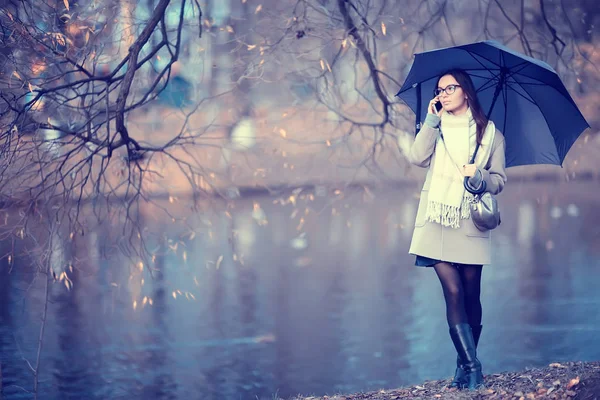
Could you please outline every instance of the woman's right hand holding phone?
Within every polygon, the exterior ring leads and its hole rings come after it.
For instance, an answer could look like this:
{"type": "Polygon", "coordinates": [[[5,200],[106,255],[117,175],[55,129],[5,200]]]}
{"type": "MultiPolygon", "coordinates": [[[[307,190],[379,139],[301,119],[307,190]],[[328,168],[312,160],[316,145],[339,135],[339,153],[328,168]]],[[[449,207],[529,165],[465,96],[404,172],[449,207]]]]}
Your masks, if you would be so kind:
{"type": "Polygon", "coordinates": [[[440,107],[439,112],[437,108],[436,109],[436,104],[440,104],[441,105],[439,98],[436,96],[431,100],[429,104],[428,111],[429,113],[437,116],[440,117],[443,110],[443,109],[444,108],[440,107]]]}

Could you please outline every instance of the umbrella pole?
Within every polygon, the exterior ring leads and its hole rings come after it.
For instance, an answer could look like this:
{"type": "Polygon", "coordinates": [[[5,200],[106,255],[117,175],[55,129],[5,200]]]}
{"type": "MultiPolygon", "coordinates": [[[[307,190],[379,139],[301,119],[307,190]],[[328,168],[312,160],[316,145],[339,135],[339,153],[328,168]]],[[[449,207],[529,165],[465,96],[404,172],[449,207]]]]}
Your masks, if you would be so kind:
{"type": "Polygon", "coordinates": [[[501,71],[499,78],[499,81],[494,93],[493,98],[491,105],[487,114],[487,118],[489,119],[491,115],[491,113],[501,90],[504,84],[505,78],[506,73],[504,68],[502,68],[501,71]]]}
{"type": "Polygon", "coordinates": [[[417,104],[416,109],[417,110],[416,115],[416,123],[415,121],[416,127],[415,136],[419,131],[421,127],[421,120],[420,116],[421,112],[421,85],[422,84],[418,83],[416,89],[417,104]]]}

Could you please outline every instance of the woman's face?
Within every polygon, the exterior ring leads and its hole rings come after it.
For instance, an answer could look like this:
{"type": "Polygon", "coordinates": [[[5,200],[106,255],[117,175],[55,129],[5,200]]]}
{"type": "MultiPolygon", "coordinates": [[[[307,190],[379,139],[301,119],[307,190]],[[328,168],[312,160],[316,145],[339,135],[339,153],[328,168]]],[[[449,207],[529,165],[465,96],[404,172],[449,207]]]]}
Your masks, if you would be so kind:
{"type": "Polygon", "coordinates": [[[454,114],[461,114],[467,111],[468,105],[465,92],[460,86],[456,79],[451,75],[445,75],[438,81],[438,89],[446,89],[440,93],[438,97],[443,106],[445,111],[454,114]],[[451,95],[447,93],[451,91],[451,95]],[[455,84],[454,88],[451,87],[455,84]]]}

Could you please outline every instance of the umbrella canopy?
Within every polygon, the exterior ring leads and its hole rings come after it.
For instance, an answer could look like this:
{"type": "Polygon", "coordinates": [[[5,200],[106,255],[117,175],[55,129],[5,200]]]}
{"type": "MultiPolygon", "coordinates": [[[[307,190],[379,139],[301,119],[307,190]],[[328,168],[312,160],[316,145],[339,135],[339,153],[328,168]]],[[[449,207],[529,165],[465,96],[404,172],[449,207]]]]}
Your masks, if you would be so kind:
{"type": "Polygon", "coordinates": [[[446,48],[415,54],[415,59],[407,78],[397,95],[414,111],[417,117],[417,131],[426,114],[429,101],[434,97],[433,91],[440,75],[451,69],[461,69],[470,75],[476,89],[479,101],[487,115],[506,138],[506,167],[535,164],[550,164],[561,165],[567,153],[580,134],[589,126],[557,74],[548,64],[514,51],[495,41],[485,41],[461,46],[446,48]]]}

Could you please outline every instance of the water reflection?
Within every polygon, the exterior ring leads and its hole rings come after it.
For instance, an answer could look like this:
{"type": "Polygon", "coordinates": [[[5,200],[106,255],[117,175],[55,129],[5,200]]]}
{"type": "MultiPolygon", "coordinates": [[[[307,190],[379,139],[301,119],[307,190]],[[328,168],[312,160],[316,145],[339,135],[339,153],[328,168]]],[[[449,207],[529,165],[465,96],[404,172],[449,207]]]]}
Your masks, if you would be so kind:
{"type": "MultiPolygon", "coordinates": [[[[44,398],[129,398],[272,399],[274,395],[327,394],[388,388],[450,376],[454,356],[448,336],[441,290],[432,270],[412,267],[413,258],[406,253],[418,200],[412,187],[394,191],[366,193],[363,189],[330,197],[296,194],[294,206],[288,199],[256,198],[223,204],[188,220],[195,232],[159,221],[147,210],[141,210],[139,222],[169,239],[162,248],[157,237],[148,246],[156,250],[152,278],[137,267],[136,261],[118,258],[112,243],[115,234],[109,226],[72,242],[61,242],[60,267],[77,258],[79,268],[68,272],[75,285],[70,292],[61,284],[51,286],[51,305],[41,369],[44,398]]],[[[600,358],[600,347],[594,339],[600,334],[600,295],[596,286],[599,265],[598,200],[576,195],[596,188],[571,189],[569,199],[563,200],[559,192],[545,195],[543,188],[501,195],[503,225],[495,232],[494,265],[485,268],[483,278],[484,331],[481,341],[481,356],[486,373],[569,360],[594,360],[600,358]]],[[[11,333],[16,332],[25,357],[34,358],[43,290],[39,281],[23,303],[24,290],[34,277],[27,257],[17,258],[11,276],[5,264],[0,270],[0,352],[5,384],[31,388],[31,377],[11,333]]],[[[14,387],[4,390],[10,398],[30,398],[14,387]]]]}
{"type": "Polygon", "coordinates": [[[536,227],[535,214],[535,208],[531,202],[527,201],[524,201],[519,205],[517,218],[518,222],[517,227],[517,239],[519,244],[523,247],[528,248],[532,246],[532,242],[534,239],[536,227]]]}

